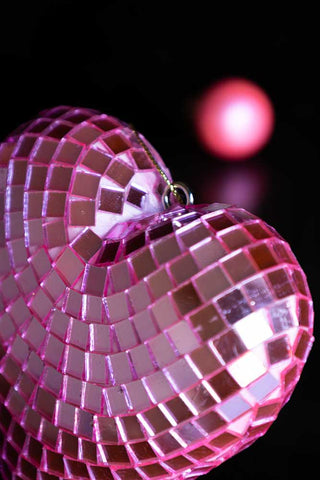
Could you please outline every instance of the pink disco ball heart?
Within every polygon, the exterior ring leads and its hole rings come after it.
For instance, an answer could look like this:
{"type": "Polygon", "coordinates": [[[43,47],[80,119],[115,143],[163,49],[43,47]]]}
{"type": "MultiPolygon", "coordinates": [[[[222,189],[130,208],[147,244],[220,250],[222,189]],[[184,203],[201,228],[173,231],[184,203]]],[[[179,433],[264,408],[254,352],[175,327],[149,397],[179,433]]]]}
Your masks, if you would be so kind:
{"type": "MultiPolygon", "coordinates": [[[[312,301],[304,273],[286,241],[262,220],[241,208],[215,204],[207,206],[175,206],[163,212],[161,193],[166,185],[131,129],[114,118],[91,110],[60,107],[46,112],[7,139],[0,149],[0,188],[3,210],[1,225],[0,267],[0,417],[2,473],[4,479],[50,480],[61,479],[118,480],[197,478],[248,446],[266,432],[291,394],[299,378],[312,344],[313,320],[312,301]]],[[[159,165],[171,177],[160,157],[148,144],[159,165]]]]}

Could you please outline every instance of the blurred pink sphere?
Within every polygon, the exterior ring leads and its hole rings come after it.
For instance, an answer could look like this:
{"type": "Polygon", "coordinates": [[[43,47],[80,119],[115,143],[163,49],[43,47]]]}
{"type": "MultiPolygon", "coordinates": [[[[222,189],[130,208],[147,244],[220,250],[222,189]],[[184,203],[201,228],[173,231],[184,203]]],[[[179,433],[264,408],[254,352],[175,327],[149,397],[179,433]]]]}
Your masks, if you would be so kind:
{"type": "Polygon", "coordinates": [[[201,97],[195,112],[195,120],[197,132],[200,140],[206,149],[217,156],[232,160],[239,160],[250,157],[259,151],[267,142],[270,138],[274,127],[274,111],[271,101],[263,90],[253,82],[243,79],[234,78],[220,81],[208,89],[201,97]]]}

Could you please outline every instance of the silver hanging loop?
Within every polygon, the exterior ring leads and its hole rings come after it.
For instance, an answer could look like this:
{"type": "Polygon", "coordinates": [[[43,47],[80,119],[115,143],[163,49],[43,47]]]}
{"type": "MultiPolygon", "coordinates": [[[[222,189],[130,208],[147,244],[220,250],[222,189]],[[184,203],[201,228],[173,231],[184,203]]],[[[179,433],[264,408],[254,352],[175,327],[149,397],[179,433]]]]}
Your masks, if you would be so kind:
{"type": "Polygon", "coordinates": [[[173,203],[172,204],[171,196],[182,205],[189,205],[194,203],[194,197],[192,192],[187,185],[182,182],[174,182],[166,186],[164,191],[162,195],[162,201],[163,205],[166,209],[171,207],[173,203]]]}

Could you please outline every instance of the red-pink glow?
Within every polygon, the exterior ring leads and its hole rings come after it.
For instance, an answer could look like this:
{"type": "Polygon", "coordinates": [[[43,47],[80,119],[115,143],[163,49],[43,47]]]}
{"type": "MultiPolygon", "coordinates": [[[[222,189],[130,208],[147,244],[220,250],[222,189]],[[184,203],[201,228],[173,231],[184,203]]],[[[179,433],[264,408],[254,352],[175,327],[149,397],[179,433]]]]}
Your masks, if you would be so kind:
{"type": "Polygon", "coordinates": [[[274,127],[274,112],[272,104],[265,92],[258,86],[252,82],[244,79],[228,79],[216,83],[205,92],[200,99],[195,114],[196,129],[200,140],[206,149],[217,156],[233,160],[238,160],[250,157],[259,151],[269,140],[274,127]]]}

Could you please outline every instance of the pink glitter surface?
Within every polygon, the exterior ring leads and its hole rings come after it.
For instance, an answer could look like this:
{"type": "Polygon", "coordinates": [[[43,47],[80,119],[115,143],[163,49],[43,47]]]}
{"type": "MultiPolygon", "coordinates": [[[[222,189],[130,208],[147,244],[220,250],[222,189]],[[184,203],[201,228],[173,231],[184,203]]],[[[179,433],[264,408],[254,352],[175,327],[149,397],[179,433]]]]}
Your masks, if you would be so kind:
{"type": "MultiPolygon", "coordinates": [[[[127,125],[114,118],[91,110],[60,107],[42,113],[40,117],[13,134],[0,148],[0,419],[2,474],[4,479],[48,480],[61,479],[117,480],[198,478],[248,446],[266,432],[293,391],[312,345],[313,319],[312,301],[304,273],[287,243],[265,222],[241,208],[221,205],[174,207],[164,212],[161,203],[163,180],[127,125]]],[[[148,144],[160,165],[169,173],[156,151],[148,144]]]]}

